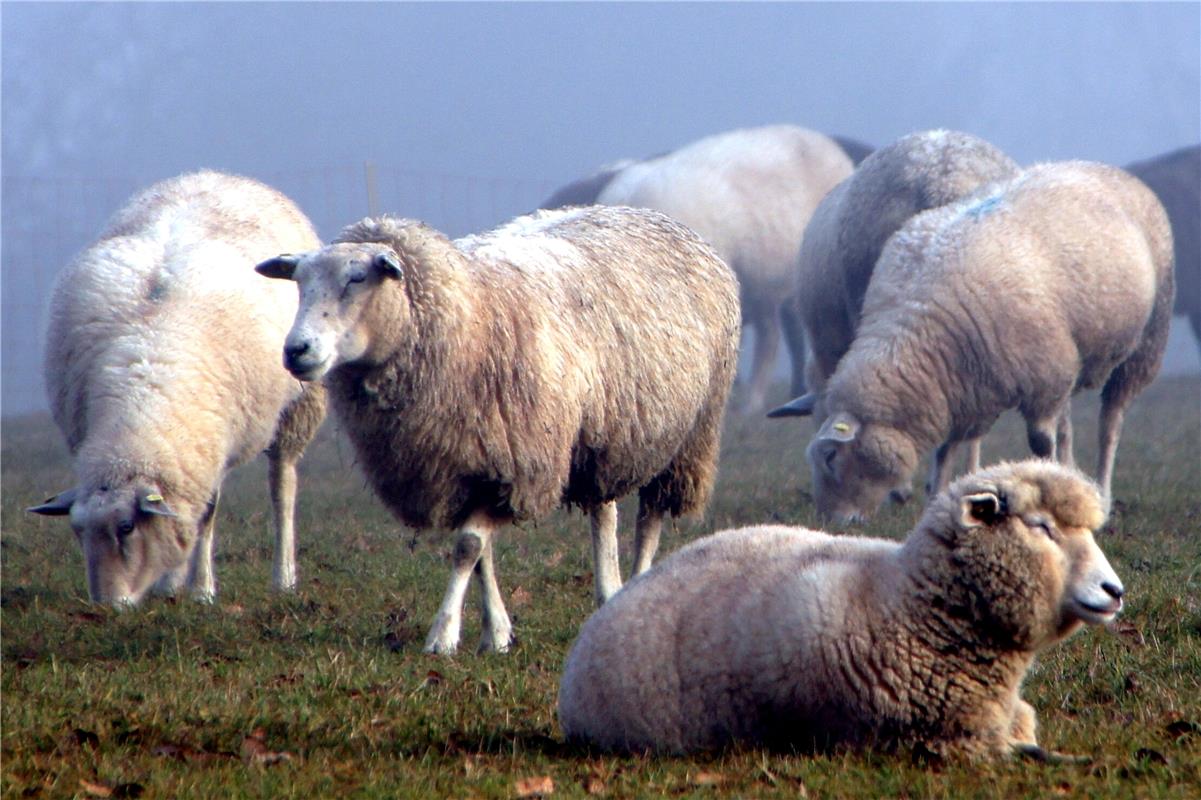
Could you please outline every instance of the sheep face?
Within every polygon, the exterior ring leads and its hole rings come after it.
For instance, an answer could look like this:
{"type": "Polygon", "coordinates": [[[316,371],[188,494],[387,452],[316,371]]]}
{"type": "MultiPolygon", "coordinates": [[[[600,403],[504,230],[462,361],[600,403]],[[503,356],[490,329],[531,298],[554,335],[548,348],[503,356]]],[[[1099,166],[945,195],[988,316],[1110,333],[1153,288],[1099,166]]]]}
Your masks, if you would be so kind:
{"type": "MultiPolygon", "coordinates": [[[[290,279],[298,283],[300,296],[297,314],[284,346],[284,366],[298,379],[308,381],[319,380],[332,369],[341,365],[374,360],[372,328],[365,320],[375,317],[370,311],[385,284],[402,280],[403,272],[395,251],[383,244],[344,244],[332,245],[317,251],[297,256],[281,256],[258,265],[255,270],[268,277],[290,279]]],[[[389,323],[403,325],[404,320],[396,320],[393,309],[389,323]]]]}
{"type": "Polygon", "coordinates": [[[963,478],[934,504],[919,527],[929,530],[939,542],[938,549],[949,560],[945,574],[951,606],[963,608],[979,631],[997,643],[1035,651],[1065,637],[1083,625],[1110,623],[1122,607],[1123,585],[1094,539],[1093,532],[1104,520],[1100,495],[1087,479],[1073,471],[1054,465],[1026,462],[1007,474],[997,468],[963,478]]]}
{"type": "Polygon", "coordinates": [[[828,417],[806,451],[813,477],[815,501],[819,514],[825,518],[846,522],[861,522],[889,496],[902,502],[908,498],[910,482],[918,461],[917,451],[912,441],[901,432],[888,426],[874,423],[861,424],[852,414],[840,412],[828,417]]]}
{"type": "Polygon", "coordinates": [[[188,533],[190,526],[185,525],[156,490],[148,487],[115,487],[101,486],[91,491],[70,490],[29,511],[51,515],[68,515],[71,526],[83,550],[91,601],[116,606],[129,606],[138,603],[150,587],[167,573],[183,565],[196,540],[188,533]]]}

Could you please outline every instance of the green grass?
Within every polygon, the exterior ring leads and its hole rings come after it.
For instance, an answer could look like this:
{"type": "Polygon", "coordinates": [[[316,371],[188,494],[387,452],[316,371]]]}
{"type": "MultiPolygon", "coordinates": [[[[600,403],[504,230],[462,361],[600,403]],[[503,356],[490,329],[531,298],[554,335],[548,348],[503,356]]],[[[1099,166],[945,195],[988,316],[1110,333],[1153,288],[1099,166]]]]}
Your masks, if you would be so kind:
{"type": "MultiPolygon", "coordinates": [[[[167,797],[292,796],[513,797],[522,779],[550,778],[557,796],[655,797],[1198,797],[1201,781],[1201,382],[1192,378],[1159,381],[1129,413],[1115,484],[1118,509],[1099,541],[1128,587],[1128,607],[1113,631],[1089,630],[1044,655],[1029,678],[1025,695],[1038,711],[1045,746],[1092,757],[1091,765],[1051,766],[1017,761],[978,766],[926,765],[874,753],[809,756],[744,749],[692,758],[606,757],[564,744],[553,714],[559,670],[577,630],[591,609],[592,584],[586,520],[566,513],[501,534],[496,553],[500,578],[519,642],[509,655],[473,655],[479,633],[476,592],[470,594],[461,654],[450,659],[424,655],[420,648],[447,579],[449,536],[400,530],[365,487],[348,448],[328,423],[303,464],[298,530],[301,590],[287,598],[270,593],[271,539],[262,462],[241,469],[226,486],[218,521],[218,605],[151,599],[135,612],[115,613],[87,604],[80,551],[65,522],[24,514],[22,509],[69,485],[70,469],[57,433],[45,417],[4,419],[0,621],[2,625],[2,793],[4,797],[125,796],[167,797]]],[[[732,418],[727,427],[718,491],[705,520],[680,522],[665,532],[662,553],[718,528],[768,520],[815,525],[803,455],[811,423],[732,418]]],[[[985,458],[1024,457],[1024,435],[1016,419],[1007,416],[985,443],[985,458]]],[[[1077,413],[1077,454],[1090,471],[1095,453],[1095,402],[1085,400],[1077,413]]],[[[913,504],[881,514],[867,532],[897,538],[920,510],[913,504]]],[[[629,564],[631,506],[623,505],[623,564],[629,564]]]]}

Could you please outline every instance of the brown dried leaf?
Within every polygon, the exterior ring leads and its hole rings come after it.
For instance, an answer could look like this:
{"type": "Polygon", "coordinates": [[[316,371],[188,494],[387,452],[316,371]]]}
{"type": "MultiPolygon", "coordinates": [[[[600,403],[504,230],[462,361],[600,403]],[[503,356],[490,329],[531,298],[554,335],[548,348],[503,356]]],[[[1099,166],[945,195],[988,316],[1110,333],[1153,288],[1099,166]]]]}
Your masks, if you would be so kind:
{"type": "Polygon", "coordinates": [[[437,685],[443,682],[443,676],[440,672],[431,669],[427,673],[424,684],[429,685],[437,685]]]}
{"type": "Polygon", "coordinates": [[[510,598],[511,603],[511,607],[515,608],[524,606],[530,603],[532,599],[532,593],[520,586],[518,586],[512,590],[510,598]]]}
{"type": "Polygon", "coordinates": [[[236,617],[240,617],[246,612],[242,605],[230,603],[222,606],[222,610],[228,615],[236,617]]]}
{"type": "Polygon", "coordinates": [[[557,550],[544,560],[544,564],[546,567],[551,568],[558,566],[562,561],[564,557],[564,552],[557,550]]]}
{"type": "Polygon", "coordinates": [[[100,742],[98,735],[91,731],[79,728],[74,728],[73,733],[76,743],[82,747],[88,747],[94,749],[98,747],[100,742]]]}
{"type": "Polygon", "coordinates": [[[604,794],[607,790],[607,784],[601,779],[597,777],[591,777],[586,783],[585,789],[588,795],[599,795],[604,794]]]}
{"type": "Polygon", "coordinates": [[[1134,752],[1134,758],[1138,760],[1144,760],[1153,764],[1168,765],[1168,759],[1163,754],[1156,750],[1149,748],[1140,748],[1134,752]]]}
{"type": "Polygon", "coordinates": [[[108,798],[113,795],[113,791],[110,787],[98,783],[94,783],[84,779],[79,779],[79,788],[89,796],[94,797],[108,798]]]}
{"type": "Polygon", "coordinates": [[[722,774],[714,772],[702,771],[691,777],[691,784],[698,786],[716,786],[720,784],[725,780],[722,774]]]}
{"type": "Polygon", "coordinates": [[[1127,620],[1120,620],[1113,623],[1109,626],[1110,630],[1129,645],[1133,647],[1143,647],[1146,643],[1145,637],[1139,628],[1133,623],[1127,620]]]}
{"type": "Polygon", "coordinates": [[[1186,720],[1176,720],[1165,727],[1166,732],[1175,739],[1183,738],[1184,736],[1201,734],[1201,727],[1198,723],[1186,720]]]}
{"type": "Polygon", "coordinates": [[[540,776],[518,779],[514,785],[514,790],[518,798],[543,797],[552,794],[554,790],[554,781],[549,775],[540,776]]]}
{"type": "Polygon", "coordinates": [[[291,753],[283,751],[271,751],[266,745],[264,741],[265,732],[261,728],[257,728],[248,736],[243,739],[241,751],[243,759],[250,763],[265,765],[271,765],[279,763],[292,761],[294,757],[291,753]]]}

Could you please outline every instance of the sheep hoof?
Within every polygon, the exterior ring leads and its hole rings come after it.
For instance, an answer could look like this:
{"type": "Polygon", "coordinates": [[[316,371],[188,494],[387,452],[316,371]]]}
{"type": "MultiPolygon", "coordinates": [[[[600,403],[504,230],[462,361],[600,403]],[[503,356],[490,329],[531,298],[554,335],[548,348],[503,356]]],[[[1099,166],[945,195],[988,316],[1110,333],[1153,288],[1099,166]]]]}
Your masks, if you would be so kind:
{"type": "Polygon", "coordinates": [[[1046,750],[1036,744],[1022,744],[1015,747],[1015,752],[1023,757],[1040,763],[1055,764],[1088,764],[1092,762],[1092,757],[1066,754],[1046,750]]]}
{"type": "Polygon", "coordinates": [[[216,601],[216,594],[215,590],[202,590],[193,592],[192,599],[196,602],[208,605],[213,605],[216,601]]]}
{"type": "Polygon", "coordinates": [[[424,647],[424,652],[439,655],[452,655],[456,652],[459,638],[457,625],[452,627],[455,629],[449,630],[452,626],[442,625],[436,623],[431,630],[424,647]]]}

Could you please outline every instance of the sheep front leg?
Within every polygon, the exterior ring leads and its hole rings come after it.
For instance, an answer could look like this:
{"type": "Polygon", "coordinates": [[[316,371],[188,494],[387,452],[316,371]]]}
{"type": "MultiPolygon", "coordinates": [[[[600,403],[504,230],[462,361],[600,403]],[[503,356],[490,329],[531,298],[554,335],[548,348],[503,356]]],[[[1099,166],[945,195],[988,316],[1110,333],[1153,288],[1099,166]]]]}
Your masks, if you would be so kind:
{"type": "Polygon", "coordinates": [[[481,588],[482,632],[478,652],[507,652],[512,642],[512,628],[510,619],[506,611],[496,578],[493,559],[493,538],[489,536],[483,546],[480,558],[475,567],[475,574],[481,588]]]}
{"type": "Polygon", "coordinates": [[[489,543],[496,525],[484,512],[477,512],[470,517],[460,530],[453,551],[451,577],[441,605],[433,623],[425,644],[425,652],[446,655],[455,653],[460,636],[462,609],[469,582],[477,564],[489,543]]]}
{"type": "Polygon", "coordinates": [[[209,501],[198,526],[198,538],[192,555],[187,582],[191,590],[192,598],[200,602],[211,603],[215,601],[216,596],[215,575],[213,565],[215,514],[220,494],[218,489],[209,501]]]}
{"type": "Polygon", "coordinates": [[[636,555],[632,575],[637,575],[649,570],[658,548],[662,524],[662,513],[640,506],[635,532],[635,547],[636,555]]]}
{"type": "Polygon", "coordinates": [[[286,459],[278,453],[270,453],[269,458],[269,484],[275,527],[275,548],[273,570],[273,587],[280,591],[290,591],[295,588],[297,580],[295,553],[294,517],[297,486],[297,467],[295,461],[286,459]]]}
{"type": "Polygon", "coordinates": [[[591,533],[594,569],[594,584],[595,600],[597,607],[601,606],[621,588],[622,582],[620,573],[617,537],[617,511],[616,502],[611,500],[591,510],[591,533]]]}

